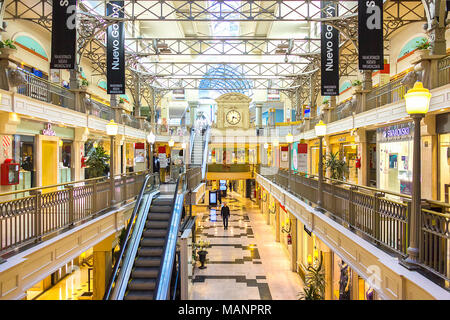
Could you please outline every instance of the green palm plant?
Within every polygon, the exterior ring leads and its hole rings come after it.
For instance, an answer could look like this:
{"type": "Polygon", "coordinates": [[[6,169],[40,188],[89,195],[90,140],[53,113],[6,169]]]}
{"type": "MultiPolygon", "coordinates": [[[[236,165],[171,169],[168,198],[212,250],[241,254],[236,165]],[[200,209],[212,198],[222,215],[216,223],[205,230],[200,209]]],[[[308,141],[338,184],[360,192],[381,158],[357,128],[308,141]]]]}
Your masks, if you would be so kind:
{"type": "Polygon", "coordinates": [[[108,162],[110,157],[103,148],[102,146],[96,146],[93,150],[89,155],[88,160],[87,158],[86,164],[89,168],[90,178],[100,177],[106,175],[109,170],[108,162]]]}
{"type": "Polygon", "coordinates": [[[307,271],[309,272],[306,274],[305,281],[306,285],[303,290],[299,295],[299,300],[324,300],[325,294],[325,288],[326,284],[324,271],[322,267],[323,265],[323,256],[321,252],[320,256],[320,260],[317,266],[308,266],[307,271]]]}
{"type": "Polygon", "coordinates": [[[330,153],[324,156],[325,168],[325,169],[329,169],[331,173],[331,178],[337,180],[343,180],[344,176],[348,173],[349,170],[347,165],[345,161],[339,159],[339,152],[334,153],[330,152],[330,153]]]}

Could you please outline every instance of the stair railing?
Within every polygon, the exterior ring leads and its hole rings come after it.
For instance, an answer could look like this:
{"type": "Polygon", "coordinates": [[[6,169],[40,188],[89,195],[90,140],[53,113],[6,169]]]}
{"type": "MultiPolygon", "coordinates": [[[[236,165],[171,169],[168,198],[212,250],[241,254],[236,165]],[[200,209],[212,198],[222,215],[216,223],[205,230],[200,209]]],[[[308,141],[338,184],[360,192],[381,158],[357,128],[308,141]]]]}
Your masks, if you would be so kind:
{"type": "Polygon", "coordinates": [[[203,152],[202,171],[202,180],[206,179],[207,164],[209,149],[209,147],[210,133],[211,129],[209,125],[208,126],[206,129],[204,140],[203,148],[203,152]]]}
{"type": "Polygon", "coordinates": [[[193,164],[192,163],[192,155],[193,147],[195,140],[196,131],[194,127],[192,127],[191,132],[190,138],[189,151],[189,161],[190,161],[189,165],[193,164]]]}
{"type": "Polygon", "coordinates": [[[155,300],[165,300],[170,299],[170,286],[172,274],[172,270],[175,258],[177,241],[184,201],[184,197],[187,191],[187,178],[186,180],[187,172],[180,174],[176,184],[174,195],[172,202],[172,213],[167,234],[166,234],[164,251],[161,260],[162,261],[159,272],[159,277],[158,277],[155,289],[156,294],[154,297],[155,300]]]}
{"type": "Polygon", "coordinates": [[[125,278],[128,278],[131,271],[133,259],[128,249],[136,248],[139,243],[140,238],[139,231],[142,233],[151,201],[143,201],[145,196],[152,197],[153,195],[152,190],[156,194],[156,190],[159,186],[159,174],[148,174],[145,178],[144,182],[136,201],[133,211],[126,229],[126,233],[117,259],[114,265],[113,270],[104,294],[103,300],[118,300],[122,299],[126,289],[128,281],[124,281],[125,278]]]}

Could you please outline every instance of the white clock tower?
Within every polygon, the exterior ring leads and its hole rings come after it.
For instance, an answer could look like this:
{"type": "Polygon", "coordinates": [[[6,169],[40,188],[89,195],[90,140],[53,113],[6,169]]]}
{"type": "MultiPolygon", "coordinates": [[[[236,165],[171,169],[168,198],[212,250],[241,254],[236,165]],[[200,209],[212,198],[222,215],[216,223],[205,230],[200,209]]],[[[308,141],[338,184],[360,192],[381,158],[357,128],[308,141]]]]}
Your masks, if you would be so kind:
{"type": "Polygon", "coordinates": [[[251,100],[252,99],[240,93],[229,93],[221,95],[216,101],[218,106],[217,109],[217,129],[229,129],[234,128],[245,129],[249,129],[250,125],[249,112],[249,105],[251,100]]]}

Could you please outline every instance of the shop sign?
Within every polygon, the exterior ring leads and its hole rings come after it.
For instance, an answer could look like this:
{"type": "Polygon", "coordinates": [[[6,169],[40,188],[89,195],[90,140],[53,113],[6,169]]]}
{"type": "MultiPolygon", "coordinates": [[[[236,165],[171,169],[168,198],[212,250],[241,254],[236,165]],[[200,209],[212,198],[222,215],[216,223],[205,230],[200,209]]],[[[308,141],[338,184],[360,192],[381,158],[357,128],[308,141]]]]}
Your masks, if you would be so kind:
{"type": "Polygon", "coordinates": [[[377,136],[378,141],[391,141],[408,140],[412,138],[414,127],[413,123],[407,123],[377,129],[377,136]]]}
{"type": "Polygon", "coordinates": [[[53,131],[51,123],[47,123],[46,126],[46,128],[41,131],[42,135],[51,136],[55,136],[56,134],[54,130],[53,131]]]}
{"type": "Polygon", "coordinates": [[[389,138],[398,136],[402,136],[409,135],[410,133],[410,128],[408,127],[404,127],[406,128],[399,128],[388,130],[383,131],[383,137],[385,138],[389,138]]]}
{"type": "Polygon", "coordinates": [[[52,24],[51,47],[51,56],[50,69],[74,69],[75,65],[76,49],[76,0],[61,0],[59,1],[52,1],[52,24]]]}
{"type": "MultiPolygon", "coordinates": [[[[322,22],[321,25],[321,96],[339,96],[339,31],[330,25],[322,22]]],[[[329,18],[338,16],[338,7],[336,1],[321,1],[321,18],[329,18]]]]}
{"type": "MultiPolygon", "coordinates": [[[[124,49],[125,39],[124,26],[123,22],[117,22],[107,27],[107,94],[125,94],[125,53],[124,49]]],[[[107,16],[115,18],[124,18],[124,1],[111,1],[107,3],[106,12],[107,16]]]]}
{"type": "Polygon", "coordinates": [[[384,58],[383,51],[384,47],[383,36],[383,0],[375,0],[367,1],[358,1],[358,34],[359,70],[384,70],[384,58]]]}

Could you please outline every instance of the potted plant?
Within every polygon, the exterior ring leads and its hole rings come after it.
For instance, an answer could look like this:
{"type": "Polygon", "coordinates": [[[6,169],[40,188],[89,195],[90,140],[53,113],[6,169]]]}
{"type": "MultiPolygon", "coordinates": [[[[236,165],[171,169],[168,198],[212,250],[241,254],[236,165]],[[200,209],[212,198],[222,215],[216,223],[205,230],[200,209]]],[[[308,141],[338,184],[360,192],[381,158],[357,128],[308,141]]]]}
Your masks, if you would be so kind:
{"type": "Polygon", "coordinates": [[[427,38],[426,40],[425,38],[419,41],[416,41],[415,53],[417,58],[422,59],[428,56],[429,56],[430,50],[432,47],[430,43],[427,38]]]}
{"type": "Polygon", "coordinates": [[[325,292],[325,286],[326,286],[324,270],[322,269],[323,263],[323,257],[321,252],[320,260],[316,259],[314,265],[309,265],[307,268],[307,273],[305,279],[305,283],[306,285],[303,290],[299,295],[299,300],[324,300],[325,292]]]}
{"type": "Polygon", "coordinates": [[[329,107],[329,99],[324,99],[323,102],[324,109],[330,108],[329,107]]]}
{"type": "Polygon", "coordinates": [[[109,171],[109,166],[108,164],[110,157],[103,148],[102,146],[96,146],[89,155],[85,163],[88,168],[89,166],[89,178],[93,178],[102,176],[106,176],[109,171]]]}
{"type": "Polygon", "coordinates": [[[330,153],[324,156],[325,164],[325,169],[330,170],[331,174],[331,178],[337,180],[343,180],[345,176],[348,172],[348,167],[345,161],[339,159],[339,152],[334,153],[334,154],[330,152],[330,153]]]}
{"type": "Polygon", "coordinates": [[[16,47],[11,39],[7,39],[3,41],[0,41],[0,45],[1,53],[3,54],[10,55],[14,54],[17,49],[17,47],[16,47]]]}
{"type": "Polygon", "coordinates": [[[125,100],[124,99],[120,97],[119,100],[118,106],[121,108],[124,108],[125,100]]]}
{"type": "Polygon", "coordinates": [[[86,79],[82,79],[81,82],[80,86],[82,90],[86,90],[89,84],[89,83],[86,79]]]}
{"type": "Polygon", "coordinates": [[[205,249],[209,247],[210,243],[209,241],[200,240],[198,243],[194,244],[194,247],[197,251],[198,257],[201,264],[200,269],[203,269],[208,268],[203,264],[205,264],[206,258],[207,253],[208,253],[205,249]]]}
{"type": "Polygon", "coordinates": [[[361,81],[357,79],[358,80],[354,80],[352,83],[352,85],[355,89],[355,91],[361,91],[362,89],[362,83],[361,81]]]}

